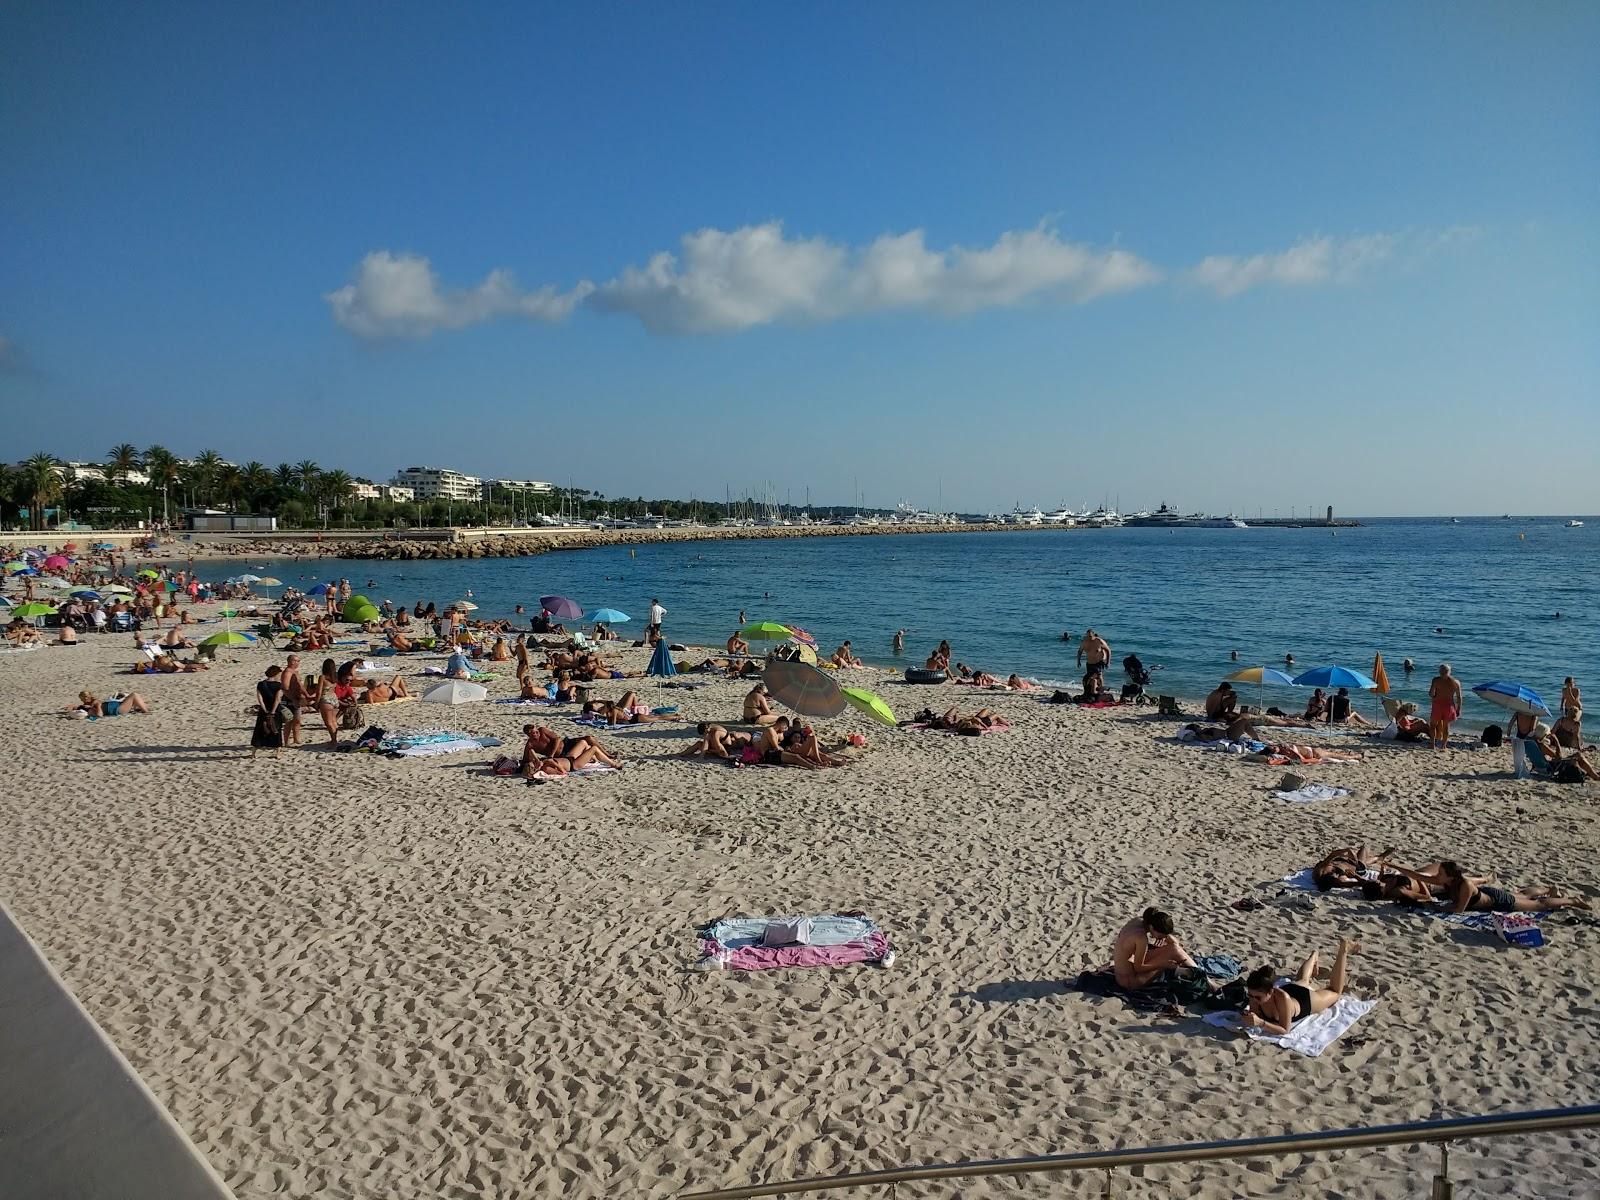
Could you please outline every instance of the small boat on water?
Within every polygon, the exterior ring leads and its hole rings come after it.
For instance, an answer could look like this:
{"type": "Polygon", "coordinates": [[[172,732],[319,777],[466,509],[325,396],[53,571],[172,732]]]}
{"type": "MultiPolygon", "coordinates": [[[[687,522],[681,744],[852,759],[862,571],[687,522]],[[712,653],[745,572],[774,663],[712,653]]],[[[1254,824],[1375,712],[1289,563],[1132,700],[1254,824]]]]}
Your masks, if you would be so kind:
{"type": "Polygon", "coordinates": [[[1583,527],[1584,523],[1582,520],[1576,519],[1570,519],[1566,524],[1566,528],[1578,528],[1583,527]]]}

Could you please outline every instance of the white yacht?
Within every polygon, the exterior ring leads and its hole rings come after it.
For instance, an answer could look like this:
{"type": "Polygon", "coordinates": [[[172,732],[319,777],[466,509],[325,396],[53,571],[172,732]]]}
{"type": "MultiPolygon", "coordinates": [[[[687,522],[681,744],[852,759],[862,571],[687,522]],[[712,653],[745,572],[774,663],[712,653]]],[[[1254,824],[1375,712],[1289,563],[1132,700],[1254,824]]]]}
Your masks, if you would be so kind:
{"type": "Polygon", "coordinates": [[[1185,516],[1180,523],[1185,527],[1194,528],[1247,528],[1246,523],[1230,514],[1225,517],[1219,517],[1200,513],[1196,513],[1185,516]]]}
{"type": "Polygon", "coordinates": [[[1039,525],[1044,523],[1044,514],[1036,507],[1029,510],[1023,510],[1019,505],[1006,517],[1007,523],[1019,525],[1039,525]]]}
{"type": "Polygon", "coordinates": [[[1124,519],[1113,509],[1103,505],[1087,515],[1085,523],[1098,528],[1107,528],[1120,527],[1124,525],[1124,519]]]}
{"type": "Polygon", "coordinates": [[[1064,507],[1043,515],[1042,519],[1043,523],[1068,527],[1077,526],[1077,514],[1071,510],[1064,507]]]}
{"type": "Polygon", "coordinates": [[[1574,518],[1569,520],[1566,524],[1565,528],[1578,528],[1583,527],[1584,523],[1582,520],[1574,518]]]}

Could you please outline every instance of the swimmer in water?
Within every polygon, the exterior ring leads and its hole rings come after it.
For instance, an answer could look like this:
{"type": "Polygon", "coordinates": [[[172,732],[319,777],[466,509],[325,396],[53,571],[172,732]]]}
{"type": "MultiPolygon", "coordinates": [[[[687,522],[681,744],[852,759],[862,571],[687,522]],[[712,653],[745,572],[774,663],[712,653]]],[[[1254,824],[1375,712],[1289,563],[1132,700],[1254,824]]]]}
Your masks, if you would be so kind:
{"type": "Polygon", "coordinates": [[[1239,660],[1239,654],[1237,650],[1232,650],[1230,653],[1230,660],[1235,662],[1239,660]]]}
{"type": "Polygon", "coordinates": [[[1286,666],[1293,666],[1294,660],[1292,653],[1286,653],[1284,659],[1286,666]]]}
{"type": "Polygon", "coordinates": [[[1408,674],[1412,673],[1415,668],[1414,660],[1407,658],[1403,660],[1403,670],[1408,674]]]}

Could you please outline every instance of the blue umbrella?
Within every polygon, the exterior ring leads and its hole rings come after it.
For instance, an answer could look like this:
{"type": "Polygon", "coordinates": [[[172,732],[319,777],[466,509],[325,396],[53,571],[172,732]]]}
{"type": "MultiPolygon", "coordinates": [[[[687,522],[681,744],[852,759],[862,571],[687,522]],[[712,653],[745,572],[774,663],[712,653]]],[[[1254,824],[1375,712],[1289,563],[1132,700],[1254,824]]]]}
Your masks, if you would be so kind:
{"type": "Polygon", "coordinates": [[[330,589],[328,584],[320,583],[308,590],[307,595],[316,596],[322,596],[327,594],[330,589]]]}
{"type": "Polygon", "coordinates": [[[582,617],[585,622],[612,624],[628,622],[632,619],[626,614],[618,610],[610,608],[598,608],[582,617]]]}
{"type": "Polygon", "coordinates": [[[11,606],[15,602],[6,596],[0,596],[0,605],[11,606]]]}
{"type": "Polygon", "coordinates": [[[80,590],[70,593],[74,598],[92,601],[97,601],[101,598],[99,593],[93,590],[80,590]]]}
{"type": "Polygon", "coordinates": [[[1506,681],[1493,681],[1474,686],[1471,691],[1481,699],[1513,712],[1549,716],[1550,711],[1536,691],[1522,684],[1506,681]]]}
{"type": "Polygon", "coordinates": [[[663,640],[658,642],[649,664],[646,674],[652,676],[674,676],[677,672],[667,642],[663,640]]]}
{"type": "Polygon", "coordinates": [[[1375,690],[1377,685],[1373,679],[1363,673],[1339,666],[1324,666],[1311,669],[1295,677],[1292,682],[1295,686],[1310,687],[1336,688],[1340,687],[1375,690]]]}

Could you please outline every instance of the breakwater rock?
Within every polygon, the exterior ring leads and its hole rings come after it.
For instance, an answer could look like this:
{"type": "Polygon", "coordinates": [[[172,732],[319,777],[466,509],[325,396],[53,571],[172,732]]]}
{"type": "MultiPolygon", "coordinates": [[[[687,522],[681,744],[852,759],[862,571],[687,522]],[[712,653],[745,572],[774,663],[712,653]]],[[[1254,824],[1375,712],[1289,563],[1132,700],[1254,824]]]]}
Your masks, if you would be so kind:
{"type": "Polygon", "coordinates": [[[645,545],[669,542],[727,540],[780,540],[811,537],[874,536],[936,533],[989,532],[1030,529],[1039,533],[1039,527],[962,524],[918,524],[908,525],[716,527],[655,529],[565,530],[499,533],[464,530],[451,540],[377,539],[316,547],[318,551],[341,558],[387,560],[454,559],[533,556],[554,551],[585,549],[609,545],[645,545]]]}

